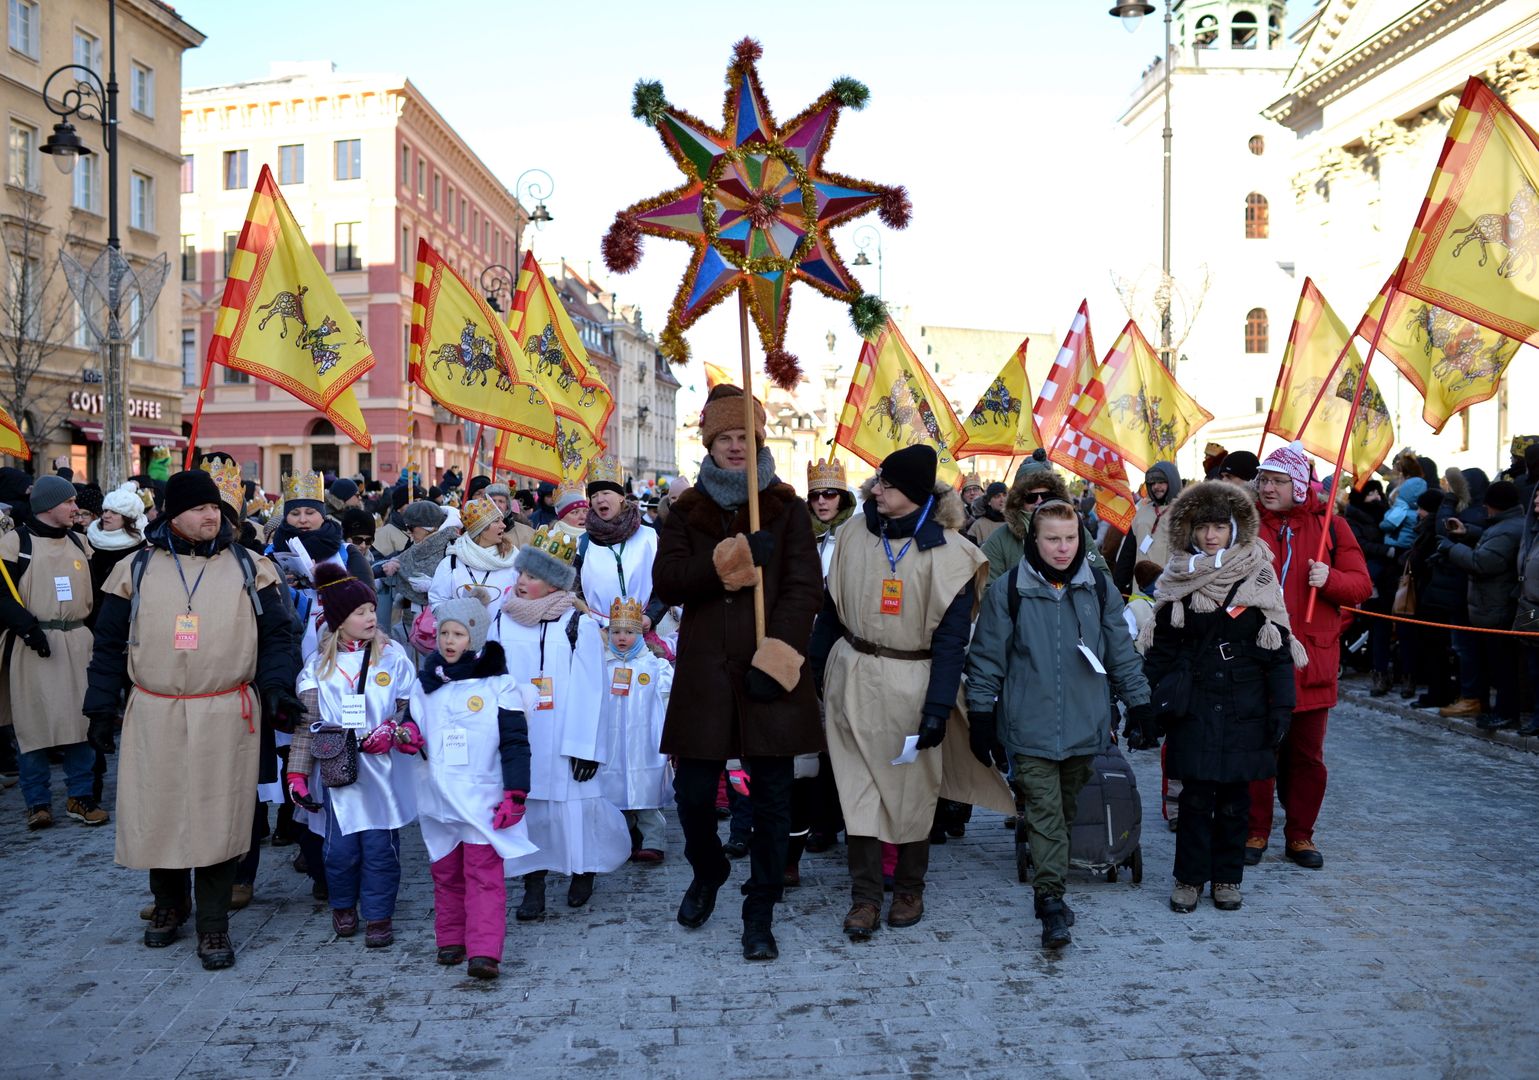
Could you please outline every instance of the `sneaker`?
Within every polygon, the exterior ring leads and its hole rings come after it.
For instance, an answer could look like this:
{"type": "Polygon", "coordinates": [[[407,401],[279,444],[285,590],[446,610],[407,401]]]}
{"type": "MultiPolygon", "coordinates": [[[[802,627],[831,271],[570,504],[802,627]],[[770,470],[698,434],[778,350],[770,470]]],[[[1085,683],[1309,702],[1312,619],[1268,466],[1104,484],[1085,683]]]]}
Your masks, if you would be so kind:
{"type": "Polygon", "coordinates": [[[1302,840],[1288,842],[1286,848],[1286,857],[1300,867],[1311,869],[1322,869],[1324,862],[1323,856],[1311,841],[1302,840]]]}
{"type": "Polygon", "coordinates": [[[365,947],[370,948],[382,948],[390,946],[394,942],[392,920],[388,918],[367,921],[365,927],[365,947]]]}
{"type": "Polygon", "coordinates": [[[349,908],[345,909],[332,909],[332,918],[334,930],[338,938],[350,938],[356,933],[358,926],[358,914],[356,908],[349,908]]]}
{"type": "Polygon", "coordinates": [[[199,932],[197,953],[205,970],[218,970],[232,967],[235,962],[235,953],[231,939],[226,932],[203,933],[199,932]]]}
{"type": "Polygon", "coordinates": [[[1462,698],[1452,704],[1439,709],[1439,715],[1444,718],[1475,719],[1479,717],[1483,711],[1483,705],[1479,700],[1472,698],[1462,698]]]}
{"type": "Polygon", "coordinates": [[[1190,913],[1195,910],[1201,893],[1200,887],[1186,884],[1177,880],[1173,887],[1169,903],[1172,910],[1178,913],[1190,913]]]}
{"type": "Polygon", "coordinates": [[[1244,853],[1244,866],[1257,866],[1262,860],[1268,844],[1267,837],[1250,837],[1246,842],[1244,853]]]}
{"type": "Polygon", "coordinates": [[[232,886],[230,905],[230,910],[235,911],[245,909],[251,902],[254,895],[254,888],[252,884],[244,883],[237,883],[232,886]]]}
{"type": "Polygon", "coordinates": [[[110,820],[107,812],[101,809],[95,800],[89,797],[70,797],[66,804],[66,816],[92,827],[104,825],[110,820]]]}
{"type": "Polygon", "coordinates": [[[144,945],[150,948],[162,948],[168,946],[176,939],[180,927],[188,917],[188,912],[156,907],[153,912],[150,924],[144,931],[144,945]]]}
{"type": "Polygon", "coordinates": [[[1222,911],[1232,911],[1239,910],[1242,904],[1242,900],[1239,883],[1217,883],[1211,884],[1211,893],[1214,907],[1222,911]]]}
{"type": "Polygon", "coordinates": [[[843,930],[852,940],[862,941],[870,939],[880,922],[881,914],[878,906],[867,901],[857,901],[852,905],[843,922],[843,930]]]}
{"type": "Polygon", "coordinates": [[[27,828],[34,831],[49,828],[54,824],[50,806],[42,805],[29,808],[27,812],[27,828]]]}
{"type": "Polygon", "coordinates": [[[1066,946],[1072,942],[1066,909],[1061,897],[1037,895],[1034,902],[1035,914],[1042,924],[1041,943],[1044,948],[1057,949],[1066,946]]]}
{"type": "Polygon", "coordinates": [[[490,957],[478,956],[470,958],[467,968],[467,974],[471,977],[486,980],[494,980],[498,978],[500,973],[500,965],[498,960],[490,957]]]}

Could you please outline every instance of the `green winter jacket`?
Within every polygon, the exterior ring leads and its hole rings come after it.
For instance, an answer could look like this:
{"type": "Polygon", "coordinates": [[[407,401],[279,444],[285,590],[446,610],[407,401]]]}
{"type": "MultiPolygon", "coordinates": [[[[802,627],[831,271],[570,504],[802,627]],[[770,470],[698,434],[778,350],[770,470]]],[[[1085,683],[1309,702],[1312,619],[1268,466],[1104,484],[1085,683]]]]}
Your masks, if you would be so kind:
{"type": "Polygon", "coordinates": [[[1008,574],[990,584],[982,605],[967,659],[966,701],[970,712],[995,711],[999,738],[1009,753],[1056,760],[1102,752],[1109,747],[1114,716],[1108,685],[1127,706],[1148,703],[1150,691],[1123,612],[1123,600],[1108,580],[1104,611],[1100,607],[1093,573],[1101,573],[1085,562],[1064,590],[1055,589],[1024,561],[1017,576],[1021,602],[1017,625],[1011,626],[1007,596],[1008,574]],[[1107,674],[1097,673],[1078,647],[1081,640],[1099,659],[1107,674]]]}

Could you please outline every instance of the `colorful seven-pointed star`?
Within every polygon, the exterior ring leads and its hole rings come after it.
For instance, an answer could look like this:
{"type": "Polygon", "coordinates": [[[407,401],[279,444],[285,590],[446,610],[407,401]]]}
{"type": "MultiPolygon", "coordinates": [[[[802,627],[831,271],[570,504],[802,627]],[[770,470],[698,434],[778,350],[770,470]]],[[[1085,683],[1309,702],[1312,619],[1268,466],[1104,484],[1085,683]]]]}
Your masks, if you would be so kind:
{"type": "Polygon", "coordinates": [[[796,358],[783,349],[792,281],[803,280],[831,297],[851,304],[855,325],[864,335],[882,327],[886,315],[878,297],[867,296],[839,257],[828,229],[876,209],[887,226],[903,228],[912,210],[905,189],[845,177],[821,164],[842,107],[863,108],[868,88],[854,79],[841,78],[809,107],[783,127],[776,125],[754,66],[762,49],[747,37],[738,43],[728,70],[723,127],[719,131],[665,101],[660,83],[637,82],[632,113],[655,128],[687,179],[683,185],[620,211],[604,240],[605,263],[615,272],[625,273],[638,265],[643,232],[690,243],[695,249],[660,337],[662,351],[673,363],[684,363],[689,353],[682,331],[739,288],[760,332],[768,372],[781,386],[793,387],[801,376],[796,358]]]}

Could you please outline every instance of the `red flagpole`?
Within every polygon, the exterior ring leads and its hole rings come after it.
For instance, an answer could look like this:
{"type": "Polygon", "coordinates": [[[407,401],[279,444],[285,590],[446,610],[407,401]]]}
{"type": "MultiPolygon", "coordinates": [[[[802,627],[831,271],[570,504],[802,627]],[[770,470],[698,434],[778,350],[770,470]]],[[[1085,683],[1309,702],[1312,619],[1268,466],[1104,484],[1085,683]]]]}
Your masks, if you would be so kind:
{"type": "Polygon", "coordinates": [[[483,423],[478,426],[477,437],[472,452],[470,460],[470,466],[473,476],[477,468],[479,460],[479,451],[484,434],[485,424],[483,423]]]}
{"type": "MultiPolygon", "coordinates": [[[[1340,477],[1360,406],[1363,393],[1368,381],[1368,370],[1375,353],[1404,269],[1403,259],[1386,288],[1386,298],[1382,315],[1378,322],[1366,356],[1359,374],[1334,470],[1324,524],[1313,561],[1318,562],[1323,560],[1336,507],[1336,493],[1340,485],[1340,477]]],[[[1312,619],[1318,594],[1318,587],[1312,587],[1307,601],[1304,620],[1307,625],[1312,619]]]]}
{"type": "Polygon", "coordinates": [[[210,378],[214,362],[211,354],[206,360],[203,374],[194,414],[191,424],[187,450],[184,461],[184,470],[191,470],[193,466],[193,461],[208,382],[210,378]]]}

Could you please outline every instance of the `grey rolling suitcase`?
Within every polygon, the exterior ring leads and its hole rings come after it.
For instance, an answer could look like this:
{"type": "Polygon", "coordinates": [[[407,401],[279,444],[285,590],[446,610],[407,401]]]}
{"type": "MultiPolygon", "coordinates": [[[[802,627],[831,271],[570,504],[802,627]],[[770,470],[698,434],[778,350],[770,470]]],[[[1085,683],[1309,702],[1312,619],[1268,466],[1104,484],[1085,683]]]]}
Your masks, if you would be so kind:
{"type": "MultiPolygon", "coordinates": [[[[1132,883],[1141,883],[1143,875],[1141,840],[1142,809],[1135,775],[1118,747],[1114,746],[1093,760],[1091,777],[1079,795],[1075,819],[1070,828],[1070,867],[1105,876],[1107,882],[1116,882],[1120,869],[1127,869],[1132,883]]],[[[1026,827],[1019,819],[1016,828],[1016,856],[1018,880],[1024,884],[1029,880],[1032,864],[1026,827]]]]}

